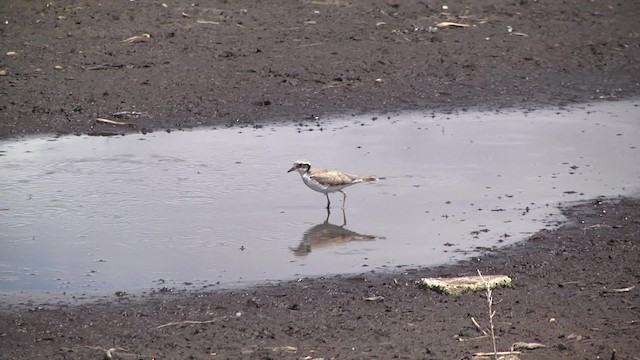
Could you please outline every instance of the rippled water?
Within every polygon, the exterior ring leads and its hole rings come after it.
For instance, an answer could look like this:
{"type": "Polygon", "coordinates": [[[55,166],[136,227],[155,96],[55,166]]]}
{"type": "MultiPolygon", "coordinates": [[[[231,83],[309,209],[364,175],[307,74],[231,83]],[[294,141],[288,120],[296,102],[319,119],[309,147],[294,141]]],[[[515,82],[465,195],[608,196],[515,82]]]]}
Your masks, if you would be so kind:
{"type": "Polygon", "coordinates": [[[403,113],[391,116],[351,116],[323,121],[303,120],[301,125],[242,129],[205,130],[110,137],[73,136],[0,142],[0,290],[99,291],[140,289],[165,286],[226,286],[315,275],[390,269],[410,265],[434,265],[465,258],[483,248],[514,242],[558,220],[558,202],[605,196],[636,194],[640,187],[640,126],[637,100],[599,103],[568,108],[530,111],[466,112],[457,114],[403,113]],[[286,173],[294,159],[305,158],[317,166],[385,177],[382,181],[348,187],[347,209],[342,213],[340,193],[331,195],[333,208],[327,220],[325,196],[305,187],[297,173],[286,173]]]}

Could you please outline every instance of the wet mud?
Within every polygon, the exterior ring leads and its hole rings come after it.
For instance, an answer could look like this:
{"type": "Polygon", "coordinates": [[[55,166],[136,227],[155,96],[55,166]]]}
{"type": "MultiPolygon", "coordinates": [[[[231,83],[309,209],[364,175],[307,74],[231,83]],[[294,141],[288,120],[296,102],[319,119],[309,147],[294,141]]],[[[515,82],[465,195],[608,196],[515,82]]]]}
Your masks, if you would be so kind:
{"type": "Polygon", "coordinates": [[[596,99],[613,99],[640,94],[640,51],[636,23],[640,16],[640,5],[634,1],[603,2],[599,1],[471,0],[452,3],[440,1],[342,1],[338,0],[266,2],[242,1],[173,1],[164,5],[155,1],[113,1],[97,3],[89,0],[37,1],[10,0],[0,8],[2,52],[0,59],[0,136],[8,137],[37,132],[108,134],[205,126],[259,125],[274,121],[305,122],[326,114],[417,109],[455,110],[476,106],[487,107],[553,105],[596,99]],[[436,26],[443,23],[461,23],[469,27],[436,26]]]}

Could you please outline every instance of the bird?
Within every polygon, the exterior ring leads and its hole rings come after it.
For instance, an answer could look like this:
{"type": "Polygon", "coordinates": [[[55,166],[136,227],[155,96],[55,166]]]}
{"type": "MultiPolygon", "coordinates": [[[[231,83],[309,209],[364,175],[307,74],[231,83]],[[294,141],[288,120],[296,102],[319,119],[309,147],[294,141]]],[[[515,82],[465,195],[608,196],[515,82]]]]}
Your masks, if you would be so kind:
{"type": "Polygon", "coordinates": [[[371,182],[380,180],[377,176],[361,176],[344,173],[336,170],[321,169],[317,168],[312,168],[310,162],[305,160],[296,160],[288,171],[288,173],[294,171],[299,172],[304,183],[310,188],[318,192],[324,193],[327,199],[327,204],[326,208],[330,209],[330,200],[328,194],[336,191],[343,194],[343,203],[342,208],[344,209],[346,198],[346,193],[341,190],[355,184],[363,182],[371,182]]]}

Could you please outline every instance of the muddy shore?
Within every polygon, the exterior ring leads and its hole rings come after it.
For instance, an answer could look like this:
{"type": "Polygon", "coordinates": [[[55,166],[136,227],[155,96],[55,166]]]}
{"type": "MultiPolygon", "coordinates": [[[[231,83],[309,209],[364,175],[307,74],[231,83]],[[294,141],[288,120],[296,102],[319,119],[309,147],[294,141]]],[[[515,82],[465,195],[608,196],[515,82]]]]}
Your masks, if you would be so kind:
{"type": "MultiPolygon", "coordinates": [[[[587,100],[612,100],[640,95],[640,4],[633,1],[586,1],[482,0],[450,2],[337,0],[268,2],[238,1],[176,2],[136,1],[8,1],[0,7],[2,52],[0,56],[0,139],[43,133],[104,135],[209,126],[252,126],[270,122],[302,122],[334,113],[423,109],[447,111],[479,107],[487,108],[555,106],[587,100]],[[445,22],[467,25],[437,27],[445,22]],[[121,124],[99,122],[98,118],[115,121],[121,124]]],[[[463,359],[475,352],[492,350],[491,340],[481,332],[488,328],[487,303],[483,293],[450,297],[419,289],[414,282],[422,277],[501,273],[513,277],[514,287],[494,291],[495,325],[499,350],[508,350],[514,342],[541,342],[545,348],[523,351],[523,359],[635,359],[640,357],[640,287],[640,199],[598,199],[564,208],[569,223],[553,231],[543,230],[521,244],[452,266],[301,280],[240,290],[199,293],[159,293],[142,297],[120,296],[83,305],[33,303],[0,313],[0,359],[101,359],[108,348],[115,348],[113,359],[290,359],[311,358],[374,359],[463,359]]]]}
{"type": "Polygon", "coordinates": [[[188,128],[202,125],[219,126],[244,126],[277,121],[301,122],[332,113],[425,109],[444,111],[478,107],[561,105],[572,102],[637,96],[640,92],[640,35],[636,25],[640,18],[640,4],[633,1],[592,1],[480,0],[455,2],[335,0],[266,2],[242,1],[171,1],[163,6],[161,1],[8,1],[0,8],[2,52],[0,58],[0,139],[35,133],[85,133],[106,135],[127,132],[188,128]],[[126,123],[117,125],[101,122],[98,118],[126,123]]]}

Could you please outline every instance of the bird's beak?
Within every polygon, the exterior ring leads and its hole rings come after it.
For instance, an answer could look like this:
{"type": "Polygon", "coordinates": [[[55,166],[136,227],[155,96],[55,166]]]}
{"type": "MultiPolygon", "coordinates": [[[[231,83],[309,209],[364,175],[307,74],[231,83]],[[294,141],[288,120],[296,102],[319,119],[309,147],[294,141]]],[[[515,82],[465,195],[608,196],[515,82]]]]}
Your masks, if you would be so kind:
{"type": "Polygon", "coordinates": [[[295,166],[293,167],[287,171],[287,173],[291,172],[297,169],[296,168],[295,166]]]}

